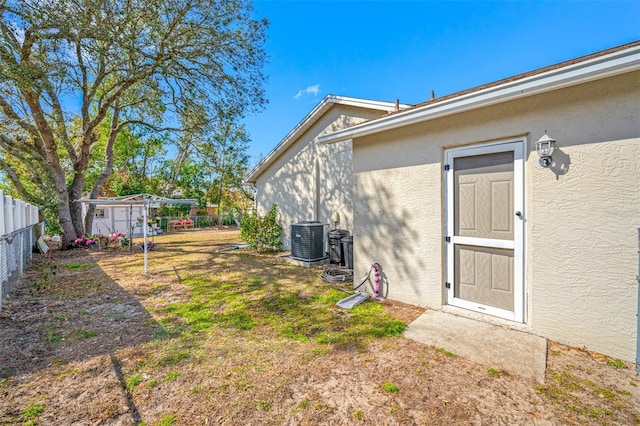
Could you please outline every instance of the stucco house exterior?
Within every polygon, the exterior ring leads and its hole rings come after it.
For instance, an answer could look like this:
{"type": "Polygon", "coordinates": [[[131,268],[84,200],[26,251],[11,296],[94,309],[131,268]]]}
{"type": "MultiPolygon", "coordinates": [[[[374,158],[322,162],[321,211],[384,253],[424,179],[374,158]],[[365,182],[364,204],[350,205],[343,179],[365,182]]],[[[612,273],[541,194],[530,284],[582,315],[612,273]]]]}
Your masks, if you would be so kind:
{"type": "Polygon", "coordinates": [[[640,224],[640,42],[635,42],[429,101],[401,111],[321,136],[318,141],[331,147],[349,140],[353,147],[353,192],[354,276],[363,276],[374,261],[382,265],[387,298],[516,328],[560,342],[627,360],[635,359],[638,321],[638,228],[640,224]],[[550,167],[541,167],[535,144],[546,133],[557,142],[550,167]]]}
{"type": "Polygon", "coordinates": [[[330,145],[317,143],[318,137],[371,119],[387,115],[394,110],[408,106],[395,103],[328,95],[291,130],[288,135],[251,170],[246,181],[254,185],[256,191],[255,203],[258,214],[265,215],[273,204],[277,204],[279,222],[283,229],[282,241],[284,250],[289,250],[291,240],[290,225],[305,221],[318,221],[329,226],[347,230],[351,232],[353,223],[352,188],[352,162],[351,141],[345,140],[330,145]]]}

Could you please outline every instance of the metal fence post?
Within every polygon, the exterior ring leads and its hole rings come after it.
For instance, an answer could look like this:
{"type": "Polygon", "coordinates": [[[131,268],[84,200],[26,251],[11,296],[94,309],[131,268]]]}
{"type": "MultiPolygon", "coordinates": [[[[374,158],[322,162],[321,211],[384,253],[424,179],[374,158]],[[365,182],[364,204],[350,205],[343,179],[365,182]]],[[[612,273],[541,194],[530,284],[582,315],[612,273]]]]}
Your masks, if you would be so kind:
{"type": "MultiPolygon", "coordinates": [[[[4,282],[3,264],[5,261],[5,254],[2,249],[3,245],[0,239],[0,311],[2,308],[2,304],[4,293],[4,288],[3,290],[4,282]]],[[[3,190],[0,190],[0,236],[5,235],[5,225],[4,194],[3,190]]]]}

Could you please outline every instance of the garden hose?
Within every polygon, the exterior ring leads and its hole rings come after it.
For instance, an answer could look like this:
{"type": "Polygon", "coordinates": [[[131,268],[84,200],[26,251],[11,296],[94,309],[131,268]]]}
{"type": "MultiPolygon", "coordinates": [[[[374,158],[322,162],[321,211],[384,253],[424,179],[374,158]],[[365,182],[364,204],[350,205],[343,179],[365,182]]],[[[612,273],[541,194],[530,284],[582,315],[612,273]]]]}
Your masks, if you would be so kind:
{"type": "Polygon", "coordinates": [[[326,282],[331,283],[340,283],[353,280],[353,271],[348,269],[341,269],[337,270],[326,270],[321,274],[321,278],[326,282]]]}

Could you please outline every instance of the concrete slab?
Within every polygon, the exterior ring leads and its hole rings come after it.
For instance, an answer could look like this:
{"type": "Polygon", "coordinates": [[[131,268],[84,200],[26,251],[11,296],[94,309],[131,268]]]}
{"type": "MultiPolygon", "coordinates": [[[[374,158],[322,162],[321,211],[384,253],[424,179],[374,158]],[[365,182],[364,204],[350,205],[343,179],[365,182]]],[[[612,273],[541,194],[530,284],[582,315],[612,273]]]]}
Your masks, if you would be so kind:
{"type": "Polygon", "coordinates": [[[318,265],[325,264],[329,263],[329,258],[325,258],[312,261],[308,261],[296,259],[289,257],[286,259],[288,263],[298,266],[305,267],[309,268],[318,265]]]}
{"type": "Polygon", "coordinates": [[[492,324],[439,311],[428,310],[410,324],[404,334],[408,338],[427,345],[442,348],[482,365],[524,377],[533,379],[540,383],[544,382],[546,366],[547,339],[502,325],[492,324]]]}

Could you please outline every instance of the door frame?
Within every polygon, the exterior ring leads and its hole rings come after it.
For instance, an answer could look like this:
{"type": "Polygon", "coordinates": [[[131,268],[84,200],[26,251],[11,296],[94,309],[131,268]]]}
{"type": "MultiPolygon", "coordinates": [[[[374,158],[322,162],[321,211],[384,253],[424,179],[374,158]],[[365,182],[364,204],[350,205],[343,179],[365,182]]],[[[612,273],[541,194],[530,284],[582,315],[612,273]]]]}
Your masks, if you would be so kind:
{"type": "Polygon", "coordinates": [[[521,323],[525,322],[525,300],[524,251],[525,223],[526,219],[524,185],[524,156],[527,139],[522,137],[493,142],[452,148],[445,150],[445,203],[445,263],[446,267],[445,298],[447,304],[521,323]],[[520,216],[514,215],[514,240],[503,241],[499,240],[454,236],[454,191],[453,166],[455,158],[503,152],[513,151],[514,159],[514,212],[522,212],[520,216]],[[513,279],[514,291],[514,310],[511,311],[454,297],[455,279],[454,250],[456,244],[460,244],[510,249],[514,249],[514,275],[513,279]]]}

